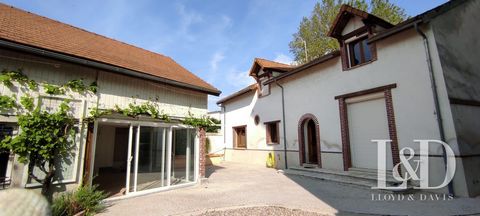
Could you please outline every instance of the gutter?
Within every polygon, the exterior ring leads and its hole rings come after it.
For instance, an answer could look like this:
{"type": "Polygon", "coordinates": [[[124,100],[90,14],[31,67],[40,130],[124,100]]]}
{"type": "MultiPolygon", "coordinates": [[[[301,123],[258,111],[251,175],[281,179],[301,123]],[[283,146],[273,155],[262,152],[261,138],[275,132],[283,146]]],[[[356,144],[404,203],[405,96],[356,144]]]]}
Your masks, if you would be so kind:
{"type": "Polygon", "coordinates": [[[284,94],[284,90],[283,86],[278,83],[276,79],[275,81],[275,84],[279,87],[281,88],[282,108],[282,122],[283,132],[284,150],[284,155],[285,165],[285,169],[288,169],[287,156],[287,145],[286,130],[285,113],[285,105],[284,94]]]}
{"type": "Polygon", "coordinates": [[[86,66],[105,70],[110,71],[129,76],[148,80],[165,84],[176,87],[180,87],[216,96],[220,95],[221,91],[217,90],[217,91],[206,88],[193,85],[173,80],[151,75],[145,73],[124,68],[108,64],[90,60],[85,59],[73,56],[38,48],[25,45],[0,39],[0,47],[21,51],[41,56],[55,59],[77,64],[86,66]]]}
{"type": "Polygon", "coordinates": [[[317,58],[311,61],[299,66],[288,72],[282,74],[276,77],[270,79],[265,82],[264,85],[270,84],[279,80],[290,76],[303,71],[307,69],[327,61],[339,56],[340,56],[340,51],[336,50],[323,56],[317,58]]]}
{"type": "MultiPolygon", "coordinates": [[[[431,56],[429,49],[430,48],[427,36],[419,29],[418,24],[420,22],[415,22],[413,26],[417,33],[422,37],[429,73],[433,95],[435,109],[437,122],[438,127],[441,141],[447,144],[445,134],[442,116],[440,108],[439,99],[433,68],[431,56]]],[[[448,185],[448,191],[450,196],[454,197],[453,183],[451,180],[448,185]]],[[[445,166],[445,170],[447,170],[447,157],[445,148],[441,148],[443,149],[443,155],[442,153],[443,161],[445,166]]]]}
{"type": "Polygon", "coordinates": [[[394,28],[390,30],[388,30],[384,33],[382,33],[378,34],[367,40],[368,45],[369,44],[386,38],[403,31],[408,29],[413,28],[418,24],[422,22],[422,20],[421,19],[413,18],[415,19],[411,22],[394,28]]]}

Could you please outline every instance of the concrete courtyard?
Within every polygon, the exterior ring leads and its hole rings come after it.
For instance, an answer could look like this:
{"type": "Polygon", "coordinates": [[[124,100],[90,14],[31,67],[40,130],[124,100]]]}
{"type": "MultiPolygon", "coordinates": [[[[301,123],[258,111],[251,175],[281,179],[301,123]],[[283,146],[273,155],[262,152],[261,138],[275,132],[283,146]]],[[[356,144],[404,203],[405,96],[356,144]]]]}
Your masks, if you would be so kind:
{"type": "MultiPolygon", "coordinates": [[[[229,162],[225,162],[218,166],[209,167],[207,175],[208,179],[198,186],[156,193],[138,197],[125,199],[109,203],[109,207],[100,215],[210,215],[251,215],[253,211],[251,207],[261,207],[270,206],[279,207],[272,214],[280,215],[277,211],[284,209],[294,210],[295,215],[304,215],[298,210],[323,215],[369,215],[373,214],[392,215],[471,215],[480,214],[480,198],[459,198],[443,200],[441,196],[432,201],[430,196],[427,201],[419,201],[420,197],[415,197],[414,201],[409,200],[399,201],[384,201],[385,196],[391,198],[392,194],[380,194],[376,191],[358,187],[303,177],[286,175],[273,169],[268,169],[263,167],[229,162]]],[[[260,214],[268,214],[266,209],[260,214]]],[[[282,215],[292,214],[288,212],[282,215]]]]}

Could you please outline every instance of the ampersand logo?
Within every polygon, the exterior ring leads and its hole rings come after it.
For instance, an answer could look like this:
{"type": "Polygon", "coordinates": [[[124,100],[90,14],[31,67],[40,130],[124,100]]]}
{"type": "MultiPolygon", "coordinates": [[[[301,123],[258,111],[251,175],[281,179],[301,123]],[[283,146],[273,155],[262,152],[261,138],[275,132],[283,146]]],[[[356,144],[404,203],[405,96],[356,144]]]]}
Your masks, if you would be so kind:
{"type": "Polygon", "coordinates": [[[386,176],[386,150],[387,142],[391,142],[391,140],[371,140],[372,142],[376,142],[378,146],[377,149],[378,158],[377,162],[378,164],[377,187],[371,187],[374,189],[397,190],[407,189],[408,181],[418,181],[419,185],[412,188],[417,189],[438,189],[444,187],[453,179],[456,167],[455,156],[453,151],[448,144],[438,140],[414,140],[414,142],[418,142],[420,147],[418,159],[413,159],[416,157],[414,149],[409,147],[402,148],[399,152],[400,163],[394,165],[393,170],[392,168],[393,178],[397,181],[402,183],[396,186],[387,186],[386,176]],[[437,186],[429,186],[429,144],[441,144],[444,150],[446,166],[446,171],[443,183],[437,186]]]}

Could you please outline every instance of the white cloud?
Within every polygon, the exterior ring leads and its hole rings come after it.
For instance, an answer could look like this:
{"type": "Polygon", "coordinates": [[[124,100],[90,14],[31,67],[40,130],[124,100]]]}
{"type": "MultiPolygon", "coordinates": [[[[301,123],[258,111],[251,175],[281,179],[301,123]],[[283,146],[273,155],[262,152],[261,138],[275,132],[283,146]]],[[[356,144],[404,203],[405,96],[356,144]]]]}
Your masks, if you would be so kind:
{"type": "Polygon", "coordinates": [[[215,52],[210,62],[210,66],[212,71],[217,71],[218,67],[218,65],[225,57],[222,51],[219,51],[215,52]]]}
{"type": "Polygon", "coordinates": [[[290,64],[294,63],[293,59],[290,57],[282,53],[278,53],[280,54],[276,54],[276,56],[274,60],[273,61],[286,64],[290,64]]]}
{"type": "Polygon", "coordinates": [[[203,19],[202,15],[193,10],[187,10],[187,8],[182,4],[178,4],[177,9],[177,13],[179,14],[180,20],[179,34],[183,36],[188,40],[193,42],[196,38],[190,32],[190,27],[195,24],[202,23],[203,19]]]}
{"type": "Polygon", "coordinates": [[[248,75],[249,71],[250,70],[244,71],[240,71],[232,69],[227,73],[226,80],[230,86],[235,87],[235,89],[243,88],[253,83],[254,83],[254,79],[248,75]]]}

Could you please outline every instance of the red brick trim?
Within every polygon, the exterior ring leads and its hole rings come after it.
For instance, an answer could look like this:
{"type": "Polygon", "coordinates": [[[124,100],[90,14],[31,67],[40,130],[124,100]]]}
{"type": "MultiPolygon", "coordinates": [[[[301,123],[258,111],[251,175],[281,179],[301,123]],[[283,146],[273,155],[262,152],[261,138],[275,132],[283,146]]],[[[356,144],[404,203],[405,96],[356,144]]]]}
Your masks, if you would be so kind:
{"type": "Polygon", "coordinates": [[[347,106],[344,98],[339,98],[339,110],[340,116],[341,136],[342,143],[343,163],[344,171],[348,171],[348,169],[352,166],[351,162],[350,145],[349,133],[348,120],[347,106]]]}
{"type": "Polygon", "coordinates": [[[394,84],[390,84],[388,85],[382,86],[364,90],[358,91],[356,92],[339,95],[334,97],[335,99],[346,98],[361,96],[373,93],[376,93],[381,92],[387,89],[397,88],[395,87],[398,85],[394,84]]]}
{"type": "MultiPolygon", "coordinates": [[[[385,89],[384,92],[385,99],[386,105],[387,118],[388,123],[389,135],[391,142],[391,146],[392,156],[393,166],[400,163],[399,154],[398,140],[396,126],[394,112],[393,101],[391,91],[391,89],[385,89]]],[[[399,167],[399,173],[401,173],[401,167],[399,167]]]]}
{"type": "Polygon", "coordinates": [[[206,165],[206,132],[204,128],[200,128],[199,131],[199,176],[200,178],[204,178],[205,177],[206,165]]]}
{"type": "Polygon", "coordinates": [[[400,162],[399,157],[399,153],[398,140],[394,113],[393,102],[391,91],[392,88],[396,88],[396,84],[387,85],[374,88],[351,93],[340,95],[335,97],[339,102],[340,123],[341,129],[342,146],[344,169],[346,172],[351,166],[352,168],[351,155],[350,140],[349,135],[348,118],[347,105],[344,99],[348,98],[371,94],[373,93],[384,92],[385,102],[387,114],[388,127],[389,131],[389,136],[392,141],[391,143],[392,159],[394,166],[400,162]]]}
{"type": "Polygon", "coordinates": [[[300,163],[301,167],[305,161],[305,146],[304,133],[303,135],[305,122],[309,120],[313,120],[315,124],[316,133],[317,159],[318,163],[318,167],[321,168],[322,166],[321,157],[321,153],[320,136],[319,123],[317,119],[313,114],[308,113],[303,115],[300,119],[298,123],[298,135],[299,145],[300,163]]]}

